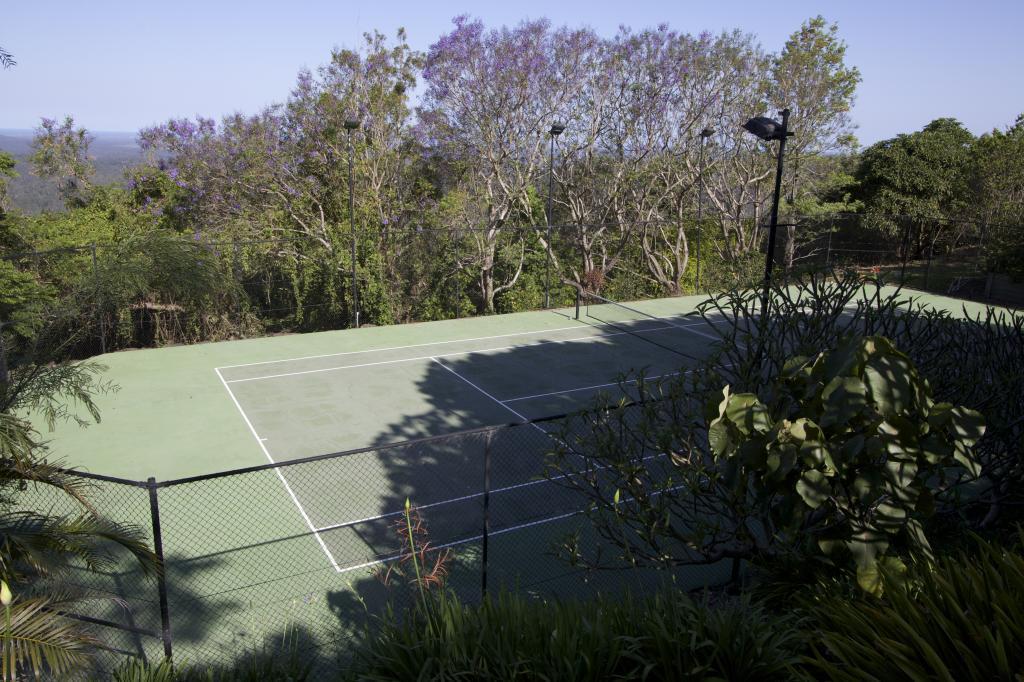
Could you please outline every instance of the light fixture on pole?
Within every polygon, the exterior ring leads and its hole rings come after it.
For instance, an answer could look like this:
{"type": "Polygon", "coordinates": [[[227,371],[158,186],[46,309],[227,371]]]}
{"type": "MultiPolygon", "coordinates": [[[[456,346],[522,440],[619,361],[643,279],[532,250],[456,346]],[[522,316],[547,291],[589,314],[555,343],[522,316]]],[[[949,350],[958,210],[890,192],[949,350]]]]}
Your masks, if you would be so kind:
{"type": "Polygon", "coordinates": [[[545,277],[545,291],[544,308],[550,307],[550,272],[552,256],[551,245],[552,206],[553,192],[553,149],[556,137],[565,131],[565,125],[556,122],[551,125],[549,132],[550,140],[548,186],[548,190],[546,214],[546,233],[547,253],[545,277]]]}
{"type": "Polygon", "coordinates": [[[704,161],[705,143],[716,131],[709,127],[705,127],[699,134],[701,139],[698,169],[698,193],[697,216],[697,240],[696,291],[700,291],[701,269],[702,214],[704,190],[704,161]]]}
{"type": "Polygon", "coordinates": [[[353,303],[353,316],[354,326],[358,329],[360,316],[359,303],[359,296],[356,269],[356,234],[354,218],[354,182],[353,147],[353,132],[360,128],[360,121],[356,119],[346,119],[343,124],[348,136],[348,159],[349,181],[349,211],[351,238],[351,280],[353,303]]]}
{"type": "Polygon", "coordinates": [[[786,139],[794,134],[788,130],[790,111],[787,107],[780,112],[782,119],[781,123],[767,117],[758,117],[752,118],[743,124],[743,128],[764,141],[778,140],[779,144],[773,201],[770,219],[769,235],[766,259],[761,311],[762,330],[767,330],[769,297],[774,258],[783,167],[786,139]]]}

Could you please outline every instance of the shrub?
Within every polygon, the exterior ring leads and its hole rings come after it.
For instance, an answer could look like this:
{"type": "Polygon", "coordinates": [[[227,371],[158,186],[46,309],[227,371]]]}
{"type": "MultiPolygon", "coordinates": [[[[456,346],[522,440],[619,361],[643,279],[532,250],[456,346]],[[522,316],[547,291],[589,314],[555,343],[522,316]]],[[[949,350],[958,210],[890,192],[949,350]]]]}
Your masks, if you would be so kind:
{"type": "Polygon", "coordinates": [[[847,601],[832,596],[804,601],[817,631],[813,656],[808,659],[809,670],[816,676],[838,681],[880,679],[941,680],[1020,680],[1024,669],[1024,556],[994,544],[981,543],[977,557],[964,552],[912,567],[908,579],[892,580],[884,601],[868,596],[847,601]]]}
{"type": "Polygon", "coordinates": [[[679,591],[665,590],[650,599],[553,603],[533,601],[505,593],[473,607],[444,594],[399,616],[394,611],[379,619],[356,653],[351,677],[363,680],[426,679],[546,679],[566,681],[620,679],[702,679],[759,680],[786,679],[797,662],[800,638],[791,619],[777,618],[743,600],[721,604],[697,603],[679,591]]]}

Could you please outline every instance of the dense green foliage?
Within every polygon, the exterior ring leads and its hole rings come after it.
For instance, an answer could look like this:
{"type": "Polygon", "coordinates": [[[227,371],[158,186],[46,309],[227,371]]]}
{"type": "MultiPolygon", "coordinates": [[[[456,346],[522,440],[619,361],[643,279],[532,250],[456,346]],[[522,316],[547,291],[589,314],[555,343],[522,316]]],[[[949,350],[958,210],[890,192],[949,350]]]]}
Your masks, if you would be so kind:
{"type": "Polygon", "coordinates": [[[321,69],[301,72],[288,99],[253,116],[172,120],[138,133],[145,159],[126,168],[127,188],[99,183],[93,137],[70,117],[43,120],[28,151],[33,173],[56,184],[67,210],[36,215],[0,213],[0,245],[16,266],[59,295],[75,325],[92,331],[79,356],[110,349],[288,331],[324,330],[362,323],[383,324],[529,309],[543,305],[548,280],[554,304],[571,304],[573,287],[624,299],[726,289],[756,279],[771,188],[774,149],[747,135],[738,124],[748,114],[790,107],[794,132],[784,181],[781,262],[787,270],[831,253],[832,234],[917,257],[981,247],[975,259],[996,271],[1016,273],[1021,264],[1022,125],[975,138],[953,119],[938,119],[922,130],[878,143],[858,155],[849,112],[861,74],[849,64],[838,27],[817,16],[800,25],[777,53],[765,53],[750,34],[688,35],[660,27],[602,37],[587,29],[554,28],[542,20],[494,30],[461,16],[424,54],[411,49],[402,30],[392,39],[372,31],[358,49],[335,50],[321,69]],[[127,261],[154,271],[148,282],[105,276],[127,261]],[[548,126],[557,119],[567,123],[548,160],[548,126]],[[164,269],[161,256],[176,237],[177,264],[164,269]],[[851,210],[863,214],[859,222],[824,217],[851,210]],[[351,218],[348,187],[350,155],[355,189],[351,218]],[[422,104],[414,109],[409,92],[422,85],[422,104]],[[545,227],[549,180],[553,232],[545,227]],[[32,253],[71,247],[79,252],[32,253]],[[705,141],[693,131],[715,130],[705,141]],[[195,294],[217,282],[206,297],[195,294]]]}
{"type": "Polygon", "coordinates": [[[791,618],[776,617],[744,601],[728,601],[714,605],[695,601],[680,591],[665,590],[652,598],[559,603],[539,602],[503,593],[477,606],[466,606],[447,596],[402,614],[388,613],[368,635],[366,645],[357,652],[350,677],[361,680],[428,679],[500,679],[602,680],[681,679],[777,680],[790,678],[791,666],[797,663],[800,638],[791,618]]]}
{"type": "Polygon", "coordinates": [[[65,310],[55,310],[54,289],[5,261],[0,261],[0,600],[5,616],[0,636],[0,660],[3,679],[21,679],[31,673],[37,677],[45,672],[61,675],[82,665],[100,644],[82,623],[60,617],[60,612],[72,608],[76,599],[91,597],[72,576],[75,569],[104,570],[115,564],[122,552],[133,556],[146,572],[155,570],[156,558],[139,528],[113,522],[99,514],[89,501],[89,483],[46,461],[46,448],[24,415],[33,410],[52,426],[60,419],[88,423],[78,412],[98,422],[100,416],[94,400],[96,394],[113,388],[99,377],[104,367],[91,362],[69,362],[79,331],[66,325],[65,310]],[[28,489],[44,488],[52,493],[51,507],[35,508],[25,501],[28,489]]]}
{"type": "Polygon", "coordinates": [[[981,472],[972,448],[984,433],[983,417],[975,411],[933,401],[930,388],[908,358],[883,337],[851,337],[834,350],[810,358],[795,356],[788,361],[766,405],[753,393],[731,394],[727,386],[708,426],[709,452],[722,462],[721,485],[753,496],[765,507],[772,525],[761,530],[767,538],[792,537],[805,546],[814,542],[830,560],[851,554],[856,564],[858,580],[864,590],[881,591],[880,568],[899,562],[886,554],[891,544],[898,543],[914,554],[932,554],[923,524],[934,512],[934,491],[941,492],[949,479],[981,472]]]}
{"type": "Polygon", "coordinates": [[[888,587],[886,600],[837,598],[833,595],[820,595],[805,602],[816,636],[808,671],[816,678],[843,681],[872,679],[951,680],[1019,680],[1024,668],[1024,558],[1017,549],[982,543],[975,552],[954,554],[912,567],[907,575],[885,577],[888,587]]]}
{"type": "Polygon", "coordinates": [[[929,524],[956,519],[972,528],[988,527],[1013,510],[1021,490],[1024,381],[1024,316],[994,314],[966,320],[917,305],[902,292],[859,277],[812,274],[776,288],[768,328],[761,325],[759,292],[737,290],[711,298],[700,309],[710,332],[722,338],[713,356],[692,373],[654,381],[624,376],[624,391],[639,390],[644,400],[634,408],[606,402],[573,418],[550,462],[553,482],[571,487],[589,500],[591,521],[618,553],[587,554],[570,537],[563,548],[571,561],[586,564],[670,566],[714,563],[723,559],[816,561],[827,540],[854,541],[860,549],[880,548],[898,534],[904,550],[926,547],[921,536],[938,531],[929,524]],[[861,345],[863,337],[885,337],[874,369],[861,345]],[[703,418],[705,405],[720,406],[723,386],[739,396],[703,418]],[[826,399],[841,386],[844,400],[834,406],[826,399]],[[986,427],[982,436],[976,412],[984,416],[986,427]],[[875,537],[876,523],[889,528],[875,537]]]}

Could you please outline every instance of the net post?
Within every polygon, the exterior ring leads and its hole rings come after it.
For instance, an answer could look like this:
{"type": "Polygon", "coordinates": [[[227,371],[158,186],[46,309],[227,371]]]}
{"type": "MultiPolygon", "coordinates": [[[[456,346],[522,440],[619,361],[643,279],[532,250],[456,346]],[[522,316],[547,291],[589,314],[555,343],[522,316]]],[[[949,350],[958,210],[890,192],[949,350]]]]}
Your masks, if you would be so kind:
{"type": "Polygon", "coordinates": [[[161,618],[161,632],[165,657],[170,660],[172,656],[172,639],[171,635],[165,563],[163,549],[157,487],[155,477],[149,477],[146,486],[149,492],[154,551],[158,561],[158,571],[157,575],[159,603],[161,618]]]}
{"type": "Polygon", "coordinates": [[[580,318],[581,296],[582,286],[576,288],[575,295],[575,319],[579,320],[580,318]]]}
{"type": "Polygon", "coordinates": [[[490,494],[490,482],[491,448],[493,431],[488,431],[485,437],[484,450],[483,511],[482,546],[481,597],[487,599],[488,585],[489,535],[490,525],[489,510],[490,494]]]}

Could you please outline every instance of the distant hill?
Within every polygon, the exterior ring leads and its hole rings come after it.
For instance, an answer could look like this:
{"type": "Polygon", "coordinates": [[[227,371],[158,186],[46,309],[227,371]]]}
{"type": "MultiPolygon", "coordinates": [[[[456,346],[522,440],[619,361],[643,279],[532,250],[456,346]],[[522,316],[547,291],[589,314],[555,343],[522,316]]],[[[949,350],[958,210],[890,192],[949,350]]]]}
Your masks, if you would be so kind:
{"type": "MultiPolygon", "coordinates": [[[[12,207],[31,214],[54,210],[62,210],[64,206],[53,182],[31,175],[27,159],[31,151],[32,130],[14,129],[0,129],[0,150],[11,153],[18,161],[16,169],[21,175],[9,184],[9,193],[12,207]]],[[[124,181],[124,169],[141,161],[142,153],[136,142],[136,133],[101,131],[90,133],[94,138],[90,147],[90,154],[93,158],[96,170],[94,181],[99,184],[119,183],[124,181]]]]}

